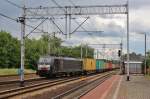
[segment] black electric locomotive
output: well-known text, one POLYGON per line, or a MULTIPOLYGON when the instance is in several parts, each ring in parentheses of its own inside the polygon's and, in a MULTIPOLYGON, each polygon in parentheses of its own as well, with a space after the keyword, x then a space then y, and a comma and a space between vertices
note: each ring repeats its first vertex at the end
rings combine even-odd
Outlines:
POLYGON ((41 57, 39 60, 38 64, 38 68, 37 73, 41 76, 45 76, 50 77, 58 75, 64 75, 71 74, 69 75, 76 74, 81 74, 82 72, 82 60, 80 59, 66 57, 62 57, 48 56, 44 56, 46 57, 41 57))

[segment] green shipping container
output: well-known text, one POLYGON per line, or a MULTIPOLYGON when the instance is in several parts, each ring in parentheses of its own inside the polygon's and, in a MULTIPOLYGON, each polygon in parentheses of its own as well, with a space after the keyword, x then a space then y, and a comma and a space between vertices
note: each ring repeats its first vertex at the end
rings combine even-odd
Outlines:
POLYGON ((99 70, 104 69, 104 60, 100 60, 98 58, 96 61, 96 70, 99 70))
POLYGON ((96 70, 100 70, 100 61, 98 60, 96 60, 96 70))
POLYGON ((101 62, 101 68, 104 69, 105 67, 105 63, 103 59, 101 62))

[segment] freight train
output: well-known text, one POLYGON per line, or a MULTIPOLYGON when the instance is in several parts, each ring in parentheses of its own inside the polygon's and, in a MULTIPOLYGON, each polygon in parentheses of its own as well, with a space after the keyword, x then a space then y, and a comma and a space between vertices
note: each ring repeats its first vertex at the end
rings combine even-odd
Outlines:
POLYGON ((48 77, 53 77, 59 75, 71 75, 69 76, 76 75, 84 75, 89 73, 93 73, 109 71, 114 69, 119 68, 119 66, 118 62, 114 61, 116 62, 105 60, 96 59, 88 58, 81 59, 66 57, 61 57, 49 56, 45 56, 40 58, 38 64, 37 73, 39 76, 48 77))

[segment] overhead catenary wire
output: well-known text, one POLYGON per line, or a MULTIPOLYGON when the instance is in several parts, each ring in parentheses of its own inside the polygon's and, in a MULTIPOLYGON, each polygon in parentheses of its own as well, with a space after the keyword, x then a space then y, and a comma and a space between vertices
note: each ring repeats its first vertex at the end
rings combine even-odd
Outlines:
POLYGON ((80 25, 79 23, 79 26, 71 33, 69 34, 72 34, 84 24, 89 18, 88 16, 80 25))
MULTIPOLYGON (((33 29, 29 34, 31 34, 33 31, 34 29, 34 31, 37 30, 43 33, 47 33, 50 34, 50 33, 43 31, 45 30, 38 29, 38 27, 35 27, 31 25, 25 23, 25 25, 33 29)), ((3 0, 10 4, 18 8, 23 9, 23 7, 13 2, 8 0, 3 0)), ((0 15, 4 17, 14 21, 19 22, 18 18, 15 19, 1 13, 0 14, 0 15)), ((29 11, 31 12, 30 9, 29 11)), ((27 33, 27 35, 26 38, 28 35, 27 33)), ((25 7, 25 9, 26 9, 26 8, 25 7)), ((32 11, 32 13, 33 13, 33 12, 32 11)), ((43 22, 42 21, 42 23, 43 23, 43 22)), ((40 25, 41 25, 41 24, 40 23, 40 25)), ((39 25, 38 24, 38 26, 39 26, 39 25)))
POLYGON ((71 0, 67 0, 74 6, 76 6, 76 4, 71 0))
MULTIPOLYGON (((80 26, 82 30, 83 29, 86 33, 87 32, 90 37, 91 37, 91 34, 82 26, 80 26)), ((71 0, 67 0, 74 6, 76 6, 76 4, 71 0)), ((74 19, 74 22, 79 25, 80 25, 78 21, 74 19)), ((89 16, 88 15, 88 17, 89 17, 89 16)), ((93 37, 93 36, 92 35, 92 37, 93 37)))
MULTIPOLYGON (((90 38, 91 36, 91 34, 82 26, 80 26, 82 30, 83 29, 86 33, 87 31, 87 33, 89 36, 90 38)), ((76 6, 75 3, 74 4, 71 0, 67 0, 74 6, 76 6)), ((77 20, 74 20, 75 23, 79 25, 80 25, 77 20)), ((94 40, 93 34, 92 37, 94 40)), ((89 17, 89 16, 88 15, 88 17, 89 17)), ((96 38, 96 40, 97 40, 97 39, 96 38)))
MULTIPOLYGON (((67 0, 74 6, 76 6, 76 4, 71 0, 67 0)), ((87 31, 83 26, 79 26, 85 31, 87 31)), ((79 25, 80 25, 75 19, 74 21, 75 23, 79 25)), ((88 15, 88 17, 89 17, 89 16, 88 15)), ((89 34, 89 33, 88 32, 88 34, 89 34)))
MULTIPOLYGON (((11 4, 19 8, 23 8, 22 7, 8 0, 4 0, 11 4)), ((52 0, 57 6, 61 7, 62 6, 55 1, 57 0, 52 0)), ((69 1, 75 6, 75 4, 70 0, 69 1)), ((82 26, 81 27, 82 29, 82 26)), ((85 29, 84 28, 84 30, 85 30, 85 29)))
POLYGON ((59 30, 63 35, 67 35, 64 33, 63 32, 59 27, 54 21, 53 19, 49 19, 49 21, 51 21, 59 30))
MULTIPOLYGON (((13 2, 8 0, 3 0, 6 2, 18 8, 23 9, 23 7, 13 2)), ((26 8, 25 7, 25 9, 26 9, 26 8)))
MULTIPOLYGON (((93 32, 90 33, 82 26, 81 25, 81 29, 85 30, 84 31, 88 33, 88 35, 94 39, 98 42, 100 41, 96 38, 96 40, 95 38, 91 33, 93 32)), ((75 7, 76 6, 71 0, 67 0, 75 7)), ((80 25, 80 22, 79 24, 77 20, 74 20, 75 23, 79 25, 80 25)))
MULTIPOLYGON (((18 23, 19 23, 19 20, 14 18, 12 18, 2 13, 0 13, 0 17, 1 16, 5 18, 9 19, 18 23)), ((31 25, 27 24, 25 24, 26 26, 31 28, 34 29, 35 29, 35 27, 31 25)), ((36 28, 36 30, 37 30, 44 33, 49 33, 47 32, 46 32, 40 29, 36 28)))
POLYGON ((10 4, 17 7, 18 8, 24 8, 22 7, 20 5, 16 5, 18 4, 12 2, 8 0, 3 0, 10 4))
POLYGON ((11 20, 18 22, 18 20, 10 17, 2 13, 0 13, 0 16, 4 17, 11 20))
POLYGON ((32 32, 33 32, 42 24, 48 19, 44 19, 41 23, 36 26, 31 32, 26 35, 27 38, 32 32))
MULTIPOLYGON (((90 34, 83 26, 80 26, 82 30, 83 29, 86 33, 87 31, 87 33, 89 36, 90 38, 92 36, 93 40, 94 39, 93 35, 90 34)), ((71 0, 67 0, 74 6, 76 6, 75 3, 74 4, 71 0)), ((79 25, 80 25, 77 20, 74 20, 75 23, 79 25)), ((89 17, 89 16, 88 15, 88 17, 89 17)), ((97 39, 96 38, 96 40, 97 40, 97 39)), ((98 40, 98 42, 99 42, 99 41, 98 40)))
MULTIPOLYGON (((81 27, 82 27, 83 23, 84 23, 88 20, 87 19, 89 19, 89 15, 88 18, 84 21, 80 24, 78 24, 79 26, 72 32, 68 34, 74 34, 77 29, 81 27)), ((67 10, 63 9, 61 5, 56 2, 56 0, 51 0, 55 5, 59 7, 59 9, 63 10, 61 11, 65 11, 67 10)), ((69 0, 70 3, 74 6, 76 5, 71 1, 69 0)))
POLYGON ((62 6, 58 4, 55 0, 51 0, 56 6, 60 7, 60 9, 65 11, 65 9, 61 9, 62 7, 62 6))

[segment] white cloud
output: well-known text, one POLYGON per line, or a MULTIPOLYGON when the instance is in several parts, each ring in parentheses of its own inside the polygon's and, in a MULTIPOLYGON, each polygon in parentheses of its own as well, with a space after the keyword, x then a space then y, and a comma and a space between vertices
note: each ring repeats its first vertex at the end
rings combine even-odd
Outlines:
MULTIPOLYGON (((94 39, 86 34, 81 34, 73 35, 73 37, 67 42, 77 43, 78 45, 81 41, 85 41, 91 43, 96 43, 97 41, 96 39, 100 39, 98 40, 102 43, 116 43, 120 42, 120 32, 123 33, 124 39, 124 48, 126 48, 126 21, 125 16, 116 15, 110 16, 111 15, 107 15, 103 16, 95 16, 93 17, 83 25, 87 30, 100 30, 105 31, 104 34, 106 35, 100 34, 102 35, 98 35, 104 37, 97 37, 99 36, 97 35, 94 36, 95 39, 94 39)), ((129 0, 130 2, 130 40, 131 45, 135 44, 135 42, 142 42, 143 38, 144 37, 136 34, 134 33, 141 32, 147 32, 147 34, 150 30, 150 15, 149 11, 150 7, 150 0, 129 0)), ((13 36, 20 37, 20 25, 10 21, 4 18, 0 17, 0 29, 2 29, 12 32, 13 36)), ((77 5, 91 5, 110 4, 117 4, 126 3, 126 0, 75 0, 71 0, 77 5)), ((4 13, 9 16, 12 17, 16 18, 20 16, 21 14, 21 9, 19 9, 5 2, 5 0, 1 0, 0 7, 1 14, 2 13, 4 13)), ((27 2, 28 6, 33 6, 34 3, 34 6, 44 5, 45 6, 55 6, 54 3, 51 2, 51 0, 46 0, 44 3, 43 0, 28 0, 27 2)), ((66 5, 71 5, 68 0, 56 0, 59 4, 63 6, 66 5)), ((45 28, 43 28, 47 31, 52 32, 56 30, 58 31, 55 27, 55 29, 51 26, 49 25, 46 29, 46 25, 47 25, 45 22, 45 28)), ((61 21, 57 21, 63 31, 65 30, 64 27, 65 26, 61 24, 65 24, 61 21)), ((17 0, 10 0, 20 5, 21 5, 21 2, 17 0)), ((74 22, 72 27, 74 28, 77 26, 74 22)), ((80 22, 84 20, 82 19, 77 20, 80 22)), ((134 49, 132 45, 130 50, 134 49)), ((139 47, 143 44, 136 45, 139 47)), ((36 35, 31 35, 31 37, 34 36, 38 36, 36 35)), ((138 51, 138 49, 135 49, 135 51, 138 51)), ((148 42, 150 42, 149 40, 148 38, 148 42)), ((33 22, 32 25, 34 25, 33 22)))
POLYGON ((131 10, 130 15, 131 30, 131 31, 136 32, 149 32, 150 28, 150 24, 149 26, 150 22, 150 18, 149 20, 150 16, 150 15, 149 11, 150 7, 146 7, 148 6, 141 8, 142 9, 135 10, 131 10))

